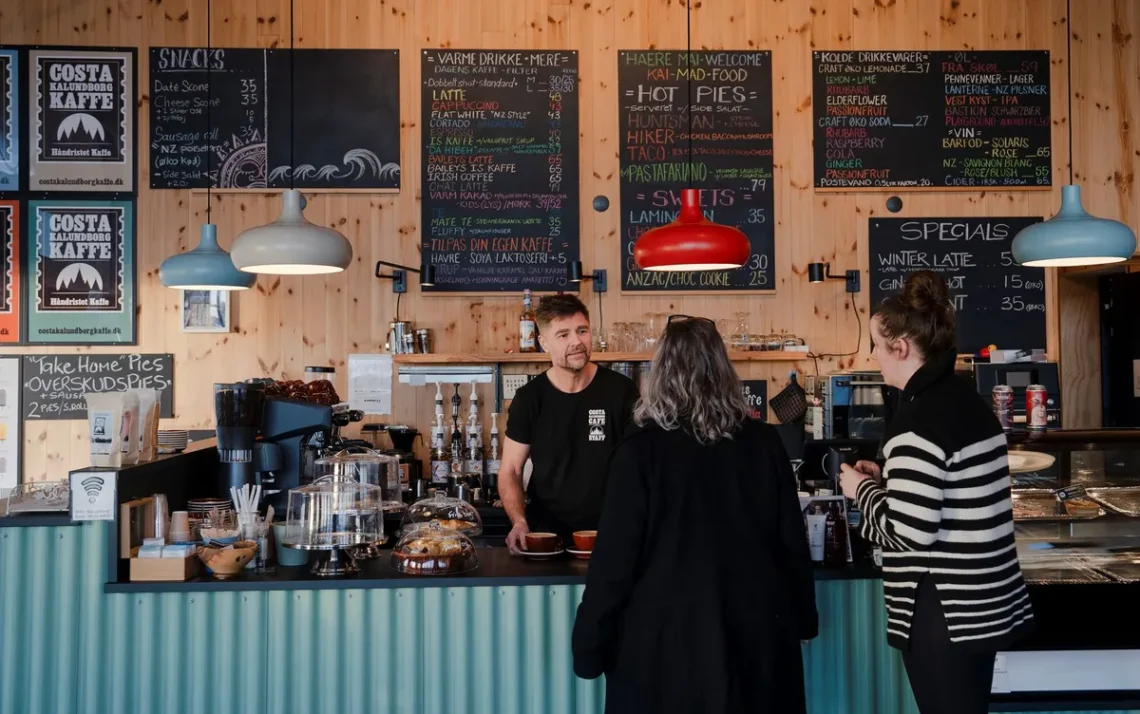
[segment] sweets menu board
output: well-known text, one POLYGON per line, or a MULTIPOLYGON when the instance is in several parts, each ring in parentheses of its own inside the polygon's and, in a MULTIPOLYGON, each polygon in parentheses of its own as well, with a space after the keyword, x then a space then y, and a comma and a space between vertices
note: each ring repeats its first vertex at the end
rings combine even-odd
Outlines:
POLYGON ((191 188, 288 188, 291 184, 300 189, 387 189, 400 187, 399 55, 396 50, 294 50, 287 50, 151 47, 150 52, 150 187, 156 189, 191 188))
POLYGON ((1011 243, 1020 230, 1042 220, 1036 217, 974 218, 893 218, 871 219, 869 224, 870 288, 872 308, 899 289, 910 272, 920 270, 932 270, 942 275, 951 291, 957 313, 958 351, 974 353, 991 344, 1010 349, 1044 348, 1046 344, 1044 269, 1018 266, 1012 258, 1011 243))
POLYGON ((813 110, 815 187, 822 189, 929 188, 959 187, 1045 188, 1052 184, 1049 51, 926 52, 922 51, 813 51, 813 110))
POLYGON ((169 353, 154 354, 83 354, 27 355, 23 356, 22 383, 22 415, 24 419, 49 420, 78 420, 87 418, 85 394, 92 392, 100 393, 138 388, 151 388, 160 390, 160 417, 173 418, 173 355, 169 353))
POLYGON ((772 86, 770 52, 660 51, 620 51, 618 59, 622 273, 622 289, 631 291, 744 290, 775 290, 772 86), (702 208, 707 219, 740 228, 749 238, 753 249, 748 263, 738 270, 698 272, 691 271, 665 272, 639 270, 633 257, 634 243, 642 233, 672 221, 678 215, 682 189, 700 188, 702 208), (691 81, 691 115, 688 107, 691 81))
POLYGON ((566 281, 568 262, 579 260, 578 60, 576 51, 520 51, 427 50, 422 53, 422 108, 424 184, 422 198, 422 260, 436 266, 436 284, 424 291, 475 292, 576 289, 566 281))

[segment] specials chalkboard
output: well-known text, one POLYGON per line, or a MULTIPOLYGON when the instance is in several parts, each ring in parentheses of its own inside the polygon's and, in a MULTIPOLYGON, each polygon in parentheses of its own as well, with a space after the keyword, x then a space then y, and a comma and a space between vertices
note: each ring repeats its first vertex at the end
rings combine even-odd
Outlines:
POLYGON ((150 186, 156 189, 191 188, 285 188, 322 189, 392 189, 400 186, 399 56, 396 50, 295 50, 291 59, 289 50, 154 47, 150 49, 150 186))
POLYGON ((1049 51, 813 51, 813 105, 815 187, 820 189, 933 188, 1045 188, 1052 184, 1050 62, 1049 51))
POLYGON ((1019 266, 1014 262, 1011 250, 1012 240, 1020 230, 1042 220, 1036 217, 982 217, 976 218, 884 218, 869 220, 870 288, 872 309, 900 288, 909 273, 919 270, 932 270, 942 275, 951 291, 957 313, 958 351, 973 353, 990 344, 1009 349, 1045 348, 1046 342, 1044 269, 1019 266))
POLYGON ((567 283, 567 262, 579 260, 578 56, 574 51, 520 51, 424 50, 422 56, 422 108, 424 185, 422 199, 422 259, 436 267, 436 284, 425 291, 551 291, 577 288, 567 283))
POLYGON ((621 288, 628 291, 775 290, 772 83, 770 52, 721 51, 620 51, 618 58, 619 128, 622 267, 621 288), (663 272, 639 270, 633 256, 634 243, 642 233, 672 221, 679 211, 681 191, 689 187, 700 189, 702 209, 709 220, 740 228, 750 239, 753 251, 747 264, 737 270, 700 272, 663 272), (691 114, 688 106, 691 81, 691 114))
POLYGON ((87 418, 85 394, 91 392, 107 392, 138 388, 151 388, 161 390, 160 414, 162 418, 173 418, 173 354, 76 354, 24 355, 22 369, 22 418, 28 420, 79 420, 87 418))

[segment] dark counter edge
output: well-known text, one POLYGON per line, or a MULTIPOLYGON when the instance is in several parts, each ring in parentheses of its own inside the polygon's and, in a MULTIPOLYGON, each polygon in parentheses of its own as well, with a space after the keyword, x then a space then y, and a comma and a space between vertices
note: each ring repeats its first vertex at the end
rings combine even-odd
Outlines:
MULTIPOLYGON (((336 590, 468 587, 505 587, 585 584, 585 564, 580 561, 562 560, 539 564, 543 572, 529 572, 535 566, 520 558, 511 558, 507 574, 486 575, 478 569, 466 574, 447 576, 410 576, 394 572, 385 565, 378 574, 366 573, 336 578, 318 578, 308 573, 308 566, 280 568, 271 573, 252 573, 237 579, 221 581, 205 576, 184 582, 142 582, 104 583, 104 593, 149 593, 336 590)), ((867 563, 851 564, 841 568, 816 568, 815 575, 816 581, 881 579, 881 571, 867 563)), ((364 569, 377 569, 377 565, 367 564, 364 569)))
POLYGON ((61 513, 59 514, 43 514, 11 515, 0 518, 0 528, 35 527, 46 527, 79 526, 82 522, 73 522, 69 513, 61 513))

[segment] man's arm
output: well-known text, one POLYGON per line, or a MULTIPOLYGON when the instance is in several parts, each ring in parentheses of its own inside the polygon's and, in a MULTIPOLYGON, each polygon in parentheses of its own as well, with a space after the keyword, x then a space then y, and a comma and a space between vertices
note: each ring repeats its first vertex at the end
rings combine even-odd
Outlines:
POLYGON ((506 437, 500 467, 498 489, 503 506, 512 524, 512 528, 507 538, 507 546, 513 553, 526 549, 523 537, 529 530, 525 514, 525 496, 523 486, 523 468, 530 452, 530 446, 506 437))

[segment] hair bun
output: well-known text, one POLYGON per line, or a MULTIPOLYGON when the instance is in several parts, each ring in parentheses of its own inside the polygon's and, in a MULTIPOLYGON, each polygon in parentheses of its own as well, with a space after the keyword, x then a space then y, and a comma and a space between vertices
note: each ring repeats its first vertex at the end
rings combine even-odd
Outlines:
POLYGON ((927 270, 923 270, 912 273, 908 276, 899 294, 900 300, 908 309, 923 313, 927 313, 948 308, 950 304, 950 292, 944 279, 937 273, 927 270))

